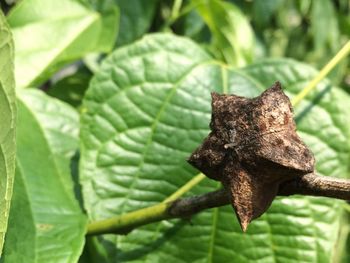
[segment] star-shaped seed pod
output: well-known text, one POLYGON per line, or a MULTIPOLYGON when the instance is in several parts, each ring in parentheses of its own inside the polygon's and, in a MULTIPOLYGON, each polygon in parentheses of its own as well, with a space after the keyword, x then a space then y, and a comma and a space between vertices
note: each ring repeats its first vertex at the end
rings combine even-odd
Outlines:
POLYGON ((225 188, 231 192, 231 201, 243 231, 246 231, 248 224, 254 219, 260 216, 268 209, 276 195, 280 184, 288 180, 305 175, 314 171, 315 161, 312 153, 296 133, 296 125, 293 119, 292 106, 288 98, 283 92, 280 83, 276 82, 272 87, 263 92, 260 96, 251 99, 233 95, 220 95, 212 92, 212 116, 210 126, 211 132, 201 145, 193 153, 187 161, 211 179, 221 181, 225 188))

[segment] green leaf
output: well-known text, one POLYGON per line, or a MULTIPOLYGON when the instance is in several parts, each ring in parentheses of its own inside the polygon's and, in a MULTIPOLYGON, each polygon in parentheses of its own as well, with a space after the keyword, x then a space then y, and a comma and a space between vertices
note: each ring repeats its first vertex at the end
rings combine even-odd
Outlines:
POLYGON ((18 100, 17 161, 16 177, 14 191, 14 196, 10 213, 9 227, 6 237, 3 262, 8 263, 14 262, 18 263, 77 262, 78 258, 81 253, 85 238, 86 224, 86 218, 74 196, 72 181, 70 173, 70 161, 78 146, 79 117, 73 108, 36 90, 22 90, 18 100))
POLYGON ((343 254, 340 262, 342 263, 346 263, 350 262, 350 235, 349 235, 346 241, 346 249, 345 247, 344 252, 343 254))
POLYGON ((97 45, 101 51, 110 52, 113 48, 115 44, 119 28, 119 24, 120 14, 117 5, 106 5, 101 7, 101 9, 97 10, 100 12, 101 18, 101 30, 100 34, 98 38, 98 43, 97 45))
MULTIPOLYGON (((318 73, 309 66, 286 59, 265 61, 242 70, 233 70, 213 61, 197 46, 188 40, 170 35, 151 35, 134 44, 116 51, 104 62, 99 73, 93 79, 85 97, 81 133, 82 144, 80 169, 85 205, 91 220, 99 220, 155 204, 163 200, 191 179, 198 172, 186 163, 186 159, 208 133, 211 110, 210 91, 223 92, 252 97, 257 95, 280 79, 289 96, 294 96, 318 73)), ((193 217, 191 223, 185 220, 171 220, 142 227, 125 236, 104 235, 94 239, 88 246, 90 262, 118 261, 151 262, 330 262, 337 242, 342 208, 341 202, 323 198, 299 197, 280 198, 276 199, 268 213, 252 223, 246 234, 242 233, 232 208, 228 206, 205 211, 193 217)), ((341 177, 346 175, 349 155, 349 113, 347 109, 350 99, 348 95, 325 81, 295 109, 299 133, 314 152, 317 160, 317 169, 320 174, 341 177)), ((214 190, 219 184, 207 178, 189 194, 199 194, 214 190)))
POLYGON ((124 45, 130 43, 139 38, 146 33, 149 29, 155 13, 157 6, 158 0, 149 0, 145 1, 135 0, 114 0, 118 5, 120 9, 120 28, 117 43, 118 46, 124 45))
POLYGON ((319 0, 317 1, 312 1, 311 18, 311 30, 312 30, 315 49, 322 53, 329 47, 331 51, 336 51, 339 46, 339 30, 336 12, 332 1, 328 0, 319 0))
POLYGON ((150 29, 151 25, 157 6, 158 0, 146 0, 148 1, 132 0, 77 0, 87 5, 92 6, 99 11, 103 10, 108 11, 112 5, 118 5, 120 12, 120 28, 117 41, 117 46, 121 46, 130 43, 139 38, 143 35, 150 29))
POLYGON ((198 43, 202 43, 206 44, 210 41, 211 35, 211 34, 203 19, 195 9, 193 9, 193 10, 183 17, 183 35, 189 37, 198 43))
POLYGON ((2 250, 4 238, 6 231, 11 198, 12 194, 12 190, 15 171, 15 143, 16 113, 15 92, 14 69, 14 50, 11 32, 4 16, 0 9, 0 114, 0 178, 0 256, 2 250))
POLYGON ((350 216, 349 218, 350 206, 348 202, 346 205, 345 203, 345 209, 347 213, 345 214, 344 219, 342 223, 341 228, 339 232, 339 236, 338 243, 336 246, 337 251, 334 256, 332 262, 341 263, 346 263, 350 262, 350 216))
POLYGON ((239 67, 243 66, 249 63, 253 60, 254 46, 254 37, 253 32, 248 20, 240 10, 234 4, 218 0, 192 0, 197 6, 198 11, 212 32, 212 43, 216 57, 234 66, 239 67))
MULTIPOLYGON (((285 0, 266 0, 264 1, 257 1, 253 2, 253 17, 255 21, 256 26, 260 28, 261 29, 267 26, 269 21, 273 15, 276 10, 282 5, 284 4, 285 0)), ((304 2, 306 1, 301 1, 304 2)))
POLYGON ((24 87, 36 85, 48 79, 52 74, 65 64, 80 58, 91 52, 95 52, 99 51, 106 52, 110 51, 114 44, 118 26, 118 13, 115 8, 109 11, 111 13, 102 15, 87 8, 73 0, 63 0, 59 1, 51 0, 27 0, 21 2, 13 9, 8 18, 10 24, 13 31, 14 39, 16 47, 15 71, 17 86, 24 87), (33 6, 40 6, 40 8, 33 8, 33 6))
POLYGON ((120 17, 119 10, 117 3, 113 0, 76 0, 88 7, 90 9, 92 9, 101 14, 101 18, 102 26, 100 36, 98 39, 99 43, 98 45, 100 46, 102 50, 111 51, 115 44, 116 38, 116 34, 119 29, 119 21, 120 17))
POLYGON ((75 73, 60 80, 50 87, 47 94, 51 96, 59 99, 77 108, 80 107, 84 94, 89 84, 92 74, 86 70, 80 70, 75 73))

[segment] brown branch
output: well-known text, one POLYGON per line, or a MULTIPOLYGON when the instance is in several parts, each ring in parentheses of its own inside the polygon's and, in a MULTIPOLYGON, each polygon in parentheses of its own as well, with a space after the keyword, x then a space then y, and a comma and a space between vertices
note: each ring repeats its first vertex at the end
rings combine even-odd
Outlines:
POLYGON ((286 183, 280 187, 279 195, 291 195, 296 194, 316 196, 320 196, 339 199, 350 201, 350 180, 336 178, 323 176, 319 176, 314 174, 308 174, 299 178, 286 183))
MULTIPOLYGON (((304 176, 287 182, 280 187, 278 195, 283 196, 287 196, 297 194, 313 196, 320 196, 345 200, 350 200, 350 180, 322 176, 318 176, 314 174, 308 174, 304 176)), ((229 195, 225 189, 222 189, 217 191, 208 193, 201 195, 178 200, 173 202, 168 211, 173 217, 186 217, 197 213, 205 209, 222 206, 230 204, 230 200, 229 195)))
MULTIPOLYGON (((162 203, 108 219, 90 223, 88 227, 87 235, 97 235, 109 233, 120 234, 125 234, 140 226, 167 219, 176 218, 187 218, 206 209, 223 206, 231 203, 228 192, 224 189, 200 195, 177 200, 167 203, 162 203)), ((350 180, 340 179, 322 176, 318 176, 314 174, 308 174, 304 176, 284 183, 280 188, 278 194, 282 196, 287 196, 297 194, 335 198, 345 200, 350 200, 350 180)))

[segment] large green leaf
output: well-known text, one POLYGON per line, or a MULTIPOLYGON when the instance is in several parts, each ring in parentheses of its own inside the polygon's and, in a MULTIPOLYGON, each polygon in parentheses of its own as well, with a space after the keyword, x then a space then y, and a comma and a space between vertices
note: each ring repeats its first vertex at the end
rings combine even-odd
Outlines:
POLYGON ((16 116, 15 93, 14 70, 13 66, 14 54, 12 37, 4 16, 0 10, 0 124, 0 199, 0 256, 2 250, 4 238, 6 232, 10 203, 11 199, 13 182, 15 170, 15 130, 16 116))
POLYGON ((50 77, 53 72, 54 72, 64 64, 82 57, 88 53, 100 51, 107 52, 112 48, 115 41, 115 36, 117 32, 119 15, 117 11, 113 9, 107 14, 102 15, 87 8, 73 0, 23 0, 13 9, 8 18, 9 23, 13 31, 14 39, 16 46, 16 57, 15 61, 16 69, 15 73, 16 77, 17 86, 21 87, 25 87, 38 84, 50 77))
POLYGON ((226 62, 234 66, 243 66, 252 61, 254 52, 254 35, 248 20, 236 6, 230 3, 219 0, 191 0, 197 5, 196 8, 212 32, 212 42, 216 56, 226 62))
MULTIPOLYGON (((293 97, 317 72, 310 67, 287 59, 266 61, 242 70, 233 70, 212 60, 197 46, 188 40, 170 35, 151 35, 132 45, 116 51, 103 63, 100 71, 92 81, 85 97, 81 136, 82 141, 80 170, 86 207, 91 220, 99 220, 144 207, 160 202, 188 181, 198 172, 186 163, 186 159, 207 134, 211 108, 210 91, 225 92, 251 97, 259 94, 277 80, 281 81, 288 94, 293 97)), ((341 210, 340 202, 324 198, 299 197, 277 198, 267 214, 252 223, 246 234, 242 233, 231 207, 216 208, 193 217, 191 223, 179 220, 165 221, 140 228, 125 236, 108 235, 97 238, 90 243, 89 249, 91 262, 115 261, 162 262, 329 262, 334 255, 334 247, 337 242, 341 210)), ((325 81, 318 85, 317 90, 299 105, 296 111, 299 133, 316 154, 318 172, 323 175, 342 176, 347 175, 347 163, 349 155, 348 131, 349 115, 346 108, 350 101, 348 95, 325 81)), ((199 194, 218 188, 217 183, 207 179, 194 189, 190 194, 199 194)))
POLYGON ((76 262, 81 252, 83 246, 86 227, 86 219, 74 195, 70 169, 70 160, 77 149, 78 145, 79 117, 73 108, 55 99, 49 97, 40 91, 30 90, 23 90, 19 96, 18 105, 17 154, 17 166, 13 200, 11 204, 9 227, 6 238, 4 254, 2 259, 4 263, 19 263, 76 262))

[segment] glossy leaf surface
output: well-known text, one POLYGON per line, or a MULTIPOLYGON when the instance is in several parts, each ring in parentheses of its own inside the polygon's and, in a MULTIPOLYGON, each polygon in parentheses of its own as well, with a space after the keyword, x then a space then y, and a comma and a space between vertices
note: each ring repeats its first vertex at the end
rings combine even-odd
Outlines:
POLYGON ((118 26, 118 12, 112 9, 110 13, 103 15, 87 8, 76 1, 70 0, 28 0, 20 2, 9 14, 8 20, 14 35, 14 39, 16 46, 15 72, 17 85, 19 87, 26 87, 39 84, 46 80, 56 71, 65 64, 78 59, 91 52, 95 52, 100 51, 105 52, 110 51, 114 44, 118 26))
POLYGON ((9 27, 3 14, 0 9, 0 124, 1 122, 0 129, 0 256, 2 250, 4 238, 6 232, 10 206, 15 169, 15 152, 16 148, 15 143, 16 113, 15 92, 14 69, 14 47, 11 33, 9 27))

